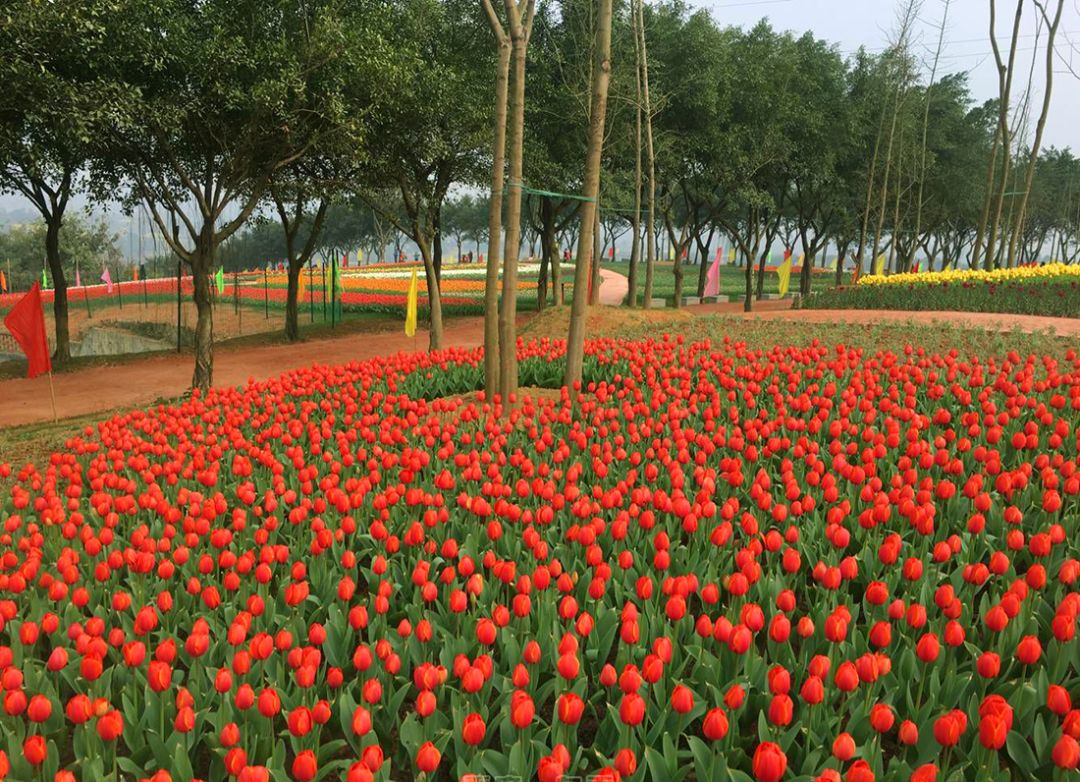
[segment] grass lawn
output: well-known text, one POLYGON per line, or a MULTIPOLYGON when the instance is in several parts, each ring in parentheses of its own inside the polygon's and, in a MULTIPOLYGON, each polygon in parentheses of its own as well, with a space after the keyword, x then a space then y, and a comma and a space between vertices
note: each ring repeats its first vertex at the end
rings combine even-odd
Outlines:
MULTIPOLYGON (((655 298, 663 298, 668 306, 673 306, 675 285, 674 276, 674 265, 669 262, 655 263, 654 271, 653 294, 655 298)), ((745 294, 745 267, 724 265, 720 267, 720 291, 722 295, 740 298, 745 294)), ((683 295, 696 295, 699 265, 682 265, 683 273, 683 295)), ((835 278, 833 270, 825 270, 814 273, 812 277, 812 290, 823 290, 831 287, 835 278)), ((775 271, 766 271, 764 293, 778 293, 778 279, 775 271)), ((602 263, 602 269, 613 271, 625 276, 628 272, 628 263, 602 263)), ((644 265, 642 264, 639 271, 638 292, 638 302, 642 302, 644 282, 644 265)), ((797 289, 798 283, 797 273, 793 273, 791 281, 791 289, 797 289)))

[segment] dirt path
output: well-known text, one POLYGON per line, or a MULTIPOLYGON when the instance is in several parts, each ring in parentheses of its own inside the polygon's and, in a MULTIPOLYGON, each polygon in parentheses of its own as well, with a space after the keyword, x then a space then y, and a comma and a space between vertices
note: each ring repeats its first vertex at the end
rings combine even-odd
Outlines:
POLYGON ((627 277, 617 272, 601 269, 600 273, 601 283, 598 297, 600 305, 611 306, 618 306, 622 304, 628 294, 629 288, 627 277))
MULTIPOLYGON (((55 376, 53 382, 60 417, 76 417, 148 405, 160 399, 178 397, 191 385, 192 361, 191 355, 158 355, 111 366, 97 366, 55 376)), ((414 338, 407 338, 396 325, 390 330, 376 334, 364 333, 308 341, 298 345, 220 345, 215 352, 215 384, 223 386, 241 385, 252 379, 317 364, 333 364, 425 349, 428 343, 428 332, 419 330, 414 338)), ((791 310, 789 301, 764 301, 755 304, 755 312, 744 315, 741 303, 693 306, 684 309, 696 315, 720 313, 750 318, 785 319, 818 322, 879 323, 883 321, 931 323, 938 321, 984 328, 1031 331, 1052 329, 1059 335, 1080 337, 1080 319, 951 312, 889 312, 854 310, 791 310)), ((47 377, 0 381, 0 428, 51 420, 52 414, 47 377)), ((483 320, 479 316, 453 320, 445 330, 445 345, 457 347, 474 347, 482 344, 483 320)), ((600 296, 602 303, 621 302, 627 291, 626 277, 606 270, 602 275, 600 296)))
MULTIPOLYGON (((96 366, 54 376, 53 381, 57 407, 61 417, 72 417, 148 405, 159 399, 177 397, 190 387, 194 361, 190 354, 168 354, 111 366, 96 366)), ((241 386, 251 378, 261 378, 314 364, 334 364, 398 353, 425 350, 428 344, 428 331, 418 328, 414 338, 405 337, 400 327, 390 331, 375 334, 363 333, 334 338, 306 341, 298 345, 231 346, 226 343, 215 348, 214 381, 217 386, 241 386)), ((40 376, 34 379, 22 378, 0 382, 0 427, 52 420, 48 377, 40 376)), ((483 318, 472 317, 454 320, 445 327, 444 342, 447 346, 473 347, 483 343, 483 318)))
POLYGON ((696 314, 722 314, 738 316, 747 319, 786 320, 815 323, 849 323, 856 324, 890 322, 902 323, 913 322, 923 324, 944 323, 956 327, 980 328, 1006 332, 1017 330, 1025 332, 1051 331, 1059 336, 1080 337, 1080 319, 993 313, 938 311, 844 310, 792 310, 790 300, 754 302, 754 312, 745 313, 741 302, 695 305, 684 308, 696 314))

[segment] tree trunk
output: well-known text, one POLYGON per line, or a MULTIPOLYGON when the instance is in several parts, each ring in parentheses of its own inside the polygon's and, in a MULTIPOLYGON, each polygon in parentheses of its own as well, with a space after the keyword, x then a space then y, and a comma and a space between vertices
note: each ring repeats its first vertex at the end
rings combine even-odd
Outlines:
POLYGON ((628 271, 628 293, 625 305, 630 308, 636 308, 638 264, 640 259, 641 245, 640 237, 641 227, 642 180, 642 67, 641 44, 637 34, 637 11, 635 2, 632 6, 631 11, 635 43, 635 86, 636 90, 635 113, 635 161, 634 204, 631 222, 632 240, 628 271))
POLYGON ((767 241, 766 246, 762 251, 760 257, 757 271, 756 286, 756 299, 761 300, 763 296, 763 291, 767 261, 769 253, 769 248, 771 245, 771 241, 767 241))
POLYGON ((561 306, 565 303, 562 289, 561 270, 561 266, 562 256, 560 243, 554 230, 554 221, 553 224, 553 232, 551 241, 552 249, 552 253, 550 261, 551 269, 551 278, 552 298, 556 305, 561 306))
POLYGON ((707 283, 708 270, 710 263, 708 259, 708 253, 711 248, 712 230, 710 230, 709 239, 705 242, 702 241, 701 232, 696 235, 695 240, 698 246, 699 258, 699 270, 696 291, 696 296, 700 298, 704 296, 705 287, 707 283))
MULTIPOLYGON (((927 143, 931 98, 944 40, 951 0, 945 0, 942 22, 939 31, 938 41, 926 93, 922 124, 922 133, 920 151, 919 182, 916 203, 916 218, 914 230, 915 241, 918 242, 922 229, 922 217, 924 201, 924 188, 927 171, 927 143)), ((911 258, 908 258, 907 266, 910 267, 911 258)))
MULTIPOLYGON (((1053 71, 1054 45, 1063 10, 1064 0, 1058 0, 1056 15, 1049 25, 1046 59, 1046 79, 1040 116, 1037 122, 1035 135, 1030 152, 1024 185, 1009 245, 1007 264, 1010 268, 1016 264, 1016 248, 1018 240, 1023 231, 1027 205, 1032 187, 1039 152, 1051 101, 1053 81, 1053 71)), ((1041 12, 1043 7, 1039 6, 1041 12)))
POLYGON ((485 0, 484 4, 497 39, 498 57, 496 80, 491 185, 488 221, 488 255, 486 263, 485 287, 484 350, 485 389, 487 399, 491 400, 499 389, 499 280, 500 252, 499 244, 502 232, 502 213, 509 70, 511 54, 511 44, 498 21, 490 2, 485 0))
POLYGON ((871 159, 867 181, 866 198, 863 211, 856 254, 856 261, 857 267, 861 273, 866 245, 866 240, 868 235, 874 184, 877 174, 877 166, 881 143, 884 132, 887 102, 883 103, 871 159))
MULTIPOLYGON (((554 210, 550 197, 542 197, 540 206, 541 228, 541 267, 538 282, 538 309, 543 309, 546 304, 549 284, 549 270, 554 268, 557 263, 556 259, 558 254, 555 231, 555 223, 554 210)), ((552 298, 558 303, 557 297, 552 298)))
POLYGON ((509 115, 509 157, 508 176, 511 190, 508 195, 506 236, 503 259, 502 300, 499 317, 500 333, 500 346, 499 388, 505 405, 509 403, 511 395, 516 394, 518 386, 517 340, 516 327, 518 269, 521 233, 521 208, 522 194, 526 57, 533 4, 531 0, 523 20, 517 0, 505 0, 511 45, 511 78, 512 89, 509 93, 508 109, 509 115))
POLYGON ((287 294, 285 320, 285 336, 288 341, 293 342, 299 340, 298 311, 299 277, 303 266, 299 259, 294 263, 290 257, 287 274, 287 294))
POLYGON ((589 286, 590 292, 589 305, 596 305, 599 301, 600 275, 600 268, 603 258, 603 249, 601 243, 601 226, 599 218, 599 195, 594 213, 593 252, 590 267, 590 282, 589 286))
POLYGON ((426 243, 421 242, 420 247, 423 260, 428 291, 430 331, 429 336, 429 352, 440 350, 443 344, 443 321, 441 303, 441 295, 433 258, 431 252, 427 247, 426 243))
POLYGON ((593 70, 593 85, 590 109, 590 123, 583 189, 584 200, 581 207, 581 235, 578 245, 575 285, 567 344, 564 384, 572 389, 582 381, 586 316, 586 291, 592 249, 599 193, 607 98, 611 65, 612 0, 598 0, 599 11, 596 35, 596 65, 593 70))
POLYGON ((537 312, 543 311, 546 307, 549 283, 549 273, 550 257, 546 239, 542 234, 541 239, 540 268, 538 273, 537 286, 537 312))
MULTIPOLYGON (((757 228, 754 228, 753 242, 752 247, 745 247, 745 283, 744 312, 752 312, 754 286, 754 258, 760 248, 760 242, 761 238, 757 228)), ((757 219, 756 210, 752 210, 748 221, 749 225, 757 225, 757 219)))
POLYGON ((643 308, 650 309, 653 291, 654 267, 656 258, 655 217, 656 188, 655 159, 647 48, 644 32, 643 5, 642 0, 637 1, 637 32, 641 54, 641 72, 646 144, 646 157, 649 187, 648 192, 648 209, 646 223, 646 268, 643 299, 643 308))
POLYGON ((441 278, 443 258, 443 253, 441 223, 441 199, 432 207, 432 221, 433 233, 432 238, 432 258, 435 276, 437 283, 441 283, 441 278))
POLYGON ((191 258, 192 275, 194 292, 193 296, 197 312, 197 320, 195 334, 195 364, 192 382, 192 389, 198 389, 205 394, 212 387, 213 377, 213 308, 211 286, 211 273, 213 269, 213 247, 210 226, 203 229, 191 258))
MULTIPOLYGON (((1013 26, 1008 61, 1007 65, 1002 61, 995 32, 996 12, 996 0, 990 0, 990 34, 992 47, 999 78, 999 113, 996 137, 1004 154, 1002 162, 1001 185, 996 192, 997 198, 993 218, 989 220, 984 261, 984 268, 988 270, 992 268, 993 259, 996 253, 995 242, 1005 193, 1007 186, 1012 151, 1008 120, 1012 80, 1024 0, 1018 0, 1013 26)), ((994 201, 993 182, 993 167, 987 182, 991 185, 987 193, 983 212, 988 214, 994 201)), ((977 265, 978 255, 980 248, 977 240, 973 264, 977 265)))
POLYGON ((56 337, 53 361, 59 366, 66 364, 71 359, 67 288, 66 279, 62 265, 59 248, 59 233, 63 214, 54 210, 53 214, 46 222, 46 257, 54 288, 53 306, 56 337))
POLYGON ((845 253, 838 245, 837 250, 837 255, 835 269, 835 285, 840 287, 843 283, 843 265, 845 253))

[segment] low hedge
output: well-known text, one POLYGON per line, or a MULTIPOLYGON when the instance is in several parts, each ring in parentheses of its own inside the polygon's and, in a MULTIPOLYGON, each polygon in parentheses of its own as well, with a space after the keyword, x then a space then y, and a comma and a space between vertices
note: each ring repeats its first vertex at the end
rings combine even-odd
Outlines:
POLYGON ((1080 318, 1080 285, 1074 280, 1049 280, 1020 283, 996 283, 980 282, 842 286, 813 292, 800 305, 809 309, 862 309, 985 312, 1080 318))

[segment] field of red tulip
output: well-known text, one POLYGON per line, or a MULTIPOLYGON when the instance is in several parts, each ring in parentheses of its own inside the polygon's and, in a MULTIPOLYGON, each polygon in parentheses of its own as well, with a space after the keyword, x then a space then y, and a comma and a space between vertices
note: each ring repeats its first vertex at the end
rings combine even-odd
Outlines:
MULTIPOLYGON (((13 780, 240 780, 476 780, 506 776, 550 782, 580 778, 674 782, 1075 779, 1080 749, 1080 649, 1078 645, 1080 360, 1077 355, 972 357, 910 349, 897 354, 821 345, 754 350, 728 340, 692 344, 666 339, 589 343, 582 389, 526 393, 511 410, 483 402, 481 352, 457 350, 291 372, 276 379, 115 417, 83 431, 43 465, 0 467, 0 665, 2 774, 13 780)), ((522 385, 552 387, 561 374, 562 344, 542 340, 520 345, 522 385)))

